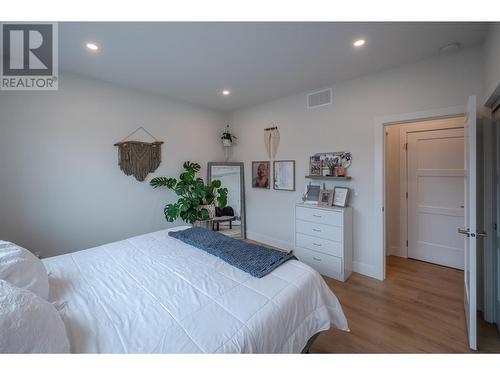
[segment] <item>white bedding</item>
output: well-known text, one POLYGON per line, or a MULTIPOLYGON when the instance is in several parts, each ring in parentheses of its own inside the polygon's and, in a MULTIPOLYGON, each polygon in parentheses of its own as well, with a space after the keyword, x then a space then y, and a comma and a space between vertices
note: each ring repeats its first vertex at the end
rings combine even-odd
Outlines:
MULTIPOLYGON (((43 259, 49 273, 50 291, 49 301, 65 305, 62 314, 72 352, 77 353, 293 353, 299 353, 313 335, 332 326, 344 330, 348 329, 347 322, 339 302, 318 273, 308 266, 296 260, 290 260, 260 280, 203 251, 168 236, 168 229, 74 253, 43 259)), ((186 229, 179 226, 170 230, 186 229)))

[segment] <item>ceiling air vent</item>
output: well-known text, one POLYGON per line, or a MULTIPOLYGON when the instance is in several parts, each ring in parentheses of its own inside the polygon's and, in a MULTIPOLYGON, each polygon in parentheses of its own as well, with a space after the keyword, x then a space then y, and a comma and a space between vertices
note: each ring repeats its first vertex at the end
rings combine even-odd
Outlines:
POLYGON ((307 95, 307 105, 308 109, 313 108, 314 108, 326 105, 330 105, 332 102, 332 89, 330 88, 331 89, 327 89, 311 93, 307 95))

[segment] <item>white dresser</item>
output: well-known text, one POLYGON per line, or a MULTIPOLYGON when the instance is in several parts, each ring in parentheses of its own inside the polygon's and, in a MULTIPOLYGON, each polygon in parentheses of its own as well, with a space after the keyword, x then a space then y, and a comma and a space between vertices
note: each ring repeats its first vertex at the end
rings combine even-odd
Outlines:
POLYGON ((336 279, 344 282, 350 275, 352 271, 352 207, 343 208, 337 207, 321 207, 305 204, 296 204, 295 211, 295 247, 294 254, 301 261, 309 265, 322 274, 336 279))

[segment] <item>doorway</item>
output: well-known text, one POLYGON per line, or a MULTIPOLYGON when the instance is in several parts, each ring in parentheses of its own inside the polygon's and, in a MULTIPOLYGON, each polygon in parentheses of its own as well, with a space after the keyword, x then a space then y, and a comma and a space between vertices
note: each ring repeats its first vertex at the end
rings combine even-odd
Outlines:
POLYGON ((464 239, 456 230, 464 223, 464 187, 465 179, 464 156, 464 128, 465 118, 461 116, 449 118, 388 125, 385 130, 385 165, 386 229, 386 254, 409 258, 463 270, 464 266, 464 239))

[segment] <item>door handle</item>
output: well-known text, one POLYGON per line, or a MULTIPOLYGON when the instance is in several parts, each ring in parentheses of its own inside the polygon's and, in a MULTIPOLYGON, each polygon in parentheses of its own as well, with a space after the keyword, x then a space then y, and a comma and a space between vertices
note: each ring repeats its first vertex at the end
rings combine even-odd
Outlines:
POLYGON ((466 235, 468 237, 469 237, 471 233, 470 232, 470 228, 465 229, 457 228, 458 233, 466 235))
POLYGON ((322 230, 318 229, 313 228, 313 231, 318 232, 322 232, 320 231, 322 230))
POLYGON ((313 257, 313 259, 317 261, 321 261, 321 258, 313 257))
POLYGON ((317 243, 313 243, 314 247, 315 246, 321 247, 322 245, 317 243))
POLYGON ((483 231, 475 233, 471 233, 469 228, 465 229, 458 228, 458 233, 466 235, 467 237, 471 236, 472 237, 480 237, 482 238, 487 237, 487 233, 483 231))

